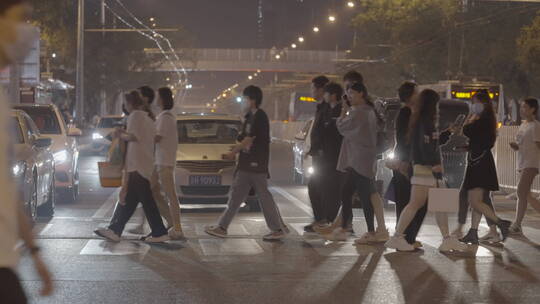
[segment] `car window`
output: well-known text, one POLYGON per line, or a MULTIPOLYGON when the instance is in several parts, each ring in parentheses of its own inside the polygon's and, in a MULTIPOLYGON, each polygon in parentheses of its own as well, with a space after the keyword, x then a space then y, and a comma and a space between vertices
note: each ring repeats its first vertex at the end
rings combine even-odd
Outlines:
POLYGON ((17 117, 13 117, 11 121, 11 129, 13 141, 16 144, 23 144, 24 142, 23 132, 22 131, 21 126, 17 117))
POLYGON ((33 135, 39 136, 39 133, 37 132, 37 128, 33 122, 28 116, 24 116, 24 119, 27 131, 27 137, 31 137, 33 135))
POLYGON ((98 124, 97 128, 110 129, 115 127, 120 124, 121 124, 122 120, 122 118, 120 117, 115 117, 113 118, 101 118, 98 124))
POLYGON ((41 134, 52 134, 50 135, 58 134, 62 134, 60 123, 53 109, 48 107, 16 107, 16 108, 24 111, 31 117, 38 129, 41 134))
POLYGON ((177 126, 178 126, 179 142, 181 144, 234 144, 240 131, 241 125, 240 121, 207 120, 186 120, 184 121, 178 121, 177 126))

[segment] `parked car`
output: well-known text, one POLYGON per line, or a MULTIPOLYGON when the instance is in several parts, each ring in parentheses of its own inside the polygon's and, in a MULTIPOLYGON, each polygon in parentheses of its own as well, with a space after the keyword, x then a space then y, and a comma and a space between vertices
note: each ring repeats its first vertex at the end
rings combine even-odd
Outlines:
POLYGON ((306 184, 308 179, 311 175, 315 173, 315 169, 312 165, 311 156, 306 155, 310 148, 311 142, 311 133, 313 124, 313 120, 308 120, 305 124, 301 131, 295 136, 293 147, 294 162, 293 171, 293 179, 295 183, 302 184, 306 184))
POLYGON ((100 117, 98 122, 95 128, 92 133, 92 137, 91 150, 95 153, 103 153, 107 152, 110 147, 111 143, 111 139, 110 135, 114 130, 114 128, 120 125, 123 121, 124 117, 120 115, 112 115, 100 117))
POLYGON ((51 104, 20 104, 13 107, 26 112, 33 120, 42 136, 50 138, 52 142, 51 148, 55 162, 55 184, 56 190, 61 192, 65 197, 68 202, 75 202, 79 193, 79 149, 76 137, 81 136, 82 131, 74 127, 68 127, 57 107, 51 104))
POLYGON ((55 200, 55 181, 54 183, 55 169, 54 159, 50 148, 52 141, 50 138, 42 137, 37 128, 29 116, 24 111, 13 110, 11 114, 11 128, 14 147, 13 170, 13 174, 19 194, 29 217, 35 221, 38 215, 43 216, 52 216, 54 212, 55 200))
MULTIPOLYGON (((179 146, 177 154, 176 180, 180 202, 185 207, 224 207, 228 200, 228 196, 230 191, 237 162, 222 159, 222 155, 230 151, 231 147, 236 144, 236 140, 241 129, 242 123, 239 117, 229 115, 209 114, 184 114, 178 116, 177 121, 179 140, 179 146)), ((260 211, 260 206, 253 190, 245 203, 250 211, 260 211)))

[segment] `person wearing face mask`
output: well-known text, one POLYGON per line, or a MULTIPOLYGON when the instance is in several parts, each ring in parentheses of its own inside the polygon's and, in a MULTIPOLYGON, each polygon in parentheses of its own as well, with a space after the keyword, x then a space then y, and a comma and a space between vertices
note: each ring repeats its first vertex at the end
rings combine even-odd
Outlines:
MULTIPOLYGON (((5 97, 0 85, 0 193, 2 193, 2 199, 0 203, 0 303, 25 304, 27 300, 19 279, 15 271, 18 263, 20 252, 18 248, 18 242, 22 240, 28 253, 32 258, 33 264, 43 284, 41 295, 46 296, 52 294, 53 288, 51 276, 45 264, 40 255, 40 249, 34 241, 30 224, 22 208, 15 186, 12 182, 10 160, 13 154, 9 128, 9 102, 5 97)), ((0 5, 0 70, 23 59, 29 53, 30 48, 38 37, 35 31, 24 21, 32 9, 26 1, 20 0, 1 0, 0 5)))
POLYGON ((283 239, 289 231, 282 219, 281 215, 272 195, 268 188, 270 147, 270 131, 269 120, 266 113, 260 108, 263 97, 262 89, 255 86, 247 86, 243 92, 244 99, 249 107, 238 140, 239 144, 233 146, 231 152, 223 155, 223 159, 234 160, 239 153, 238 162, 226 210, 222 214, 217 225, 206 227, 205 232, 214 237, 227 238, 227 230, 242 204, 247 198, 251 189, 255 190, 267 225, 271 232, 264 236, 263 240, 270 241, 283 239))
POLYGON ((497 134, 497 123, 488 90, 480 90, 473 96, 473 103, 471 109, 472 114, 463 128, 463 134, 469 138, 469 151, 466 171, 462 189, 467 192, 469 203, 473 209, 472 223, 471 228, 465 237, 460 240, 461 242, 478 244, 478 226, 482 215, 496 224, 500 231, 502 240, 503 241, 508 237, 511 222, 499 218, 492 207, 484 199, 486 191, 499 191, 499 186, 495 162, 491 150, 494 146, 497 134))
POLYGON ((517 134, 515 142, 510 143, 511 148, 518 152, 518 171, 520 175, 517 192, 518 194, 518 200, 515 220, 510 229, 511 234, 522 235, 522 230, 521 225, 526 212, 528 203, 537 211, 540 212, 540 202, 531 193, 532 183, 539 172, 540 162, 540 122, 536 119, 539 108, 538 100, 534 98, 525 98, 521 103, 520 111, 522 116, 525 120, 521 125, 517 134))

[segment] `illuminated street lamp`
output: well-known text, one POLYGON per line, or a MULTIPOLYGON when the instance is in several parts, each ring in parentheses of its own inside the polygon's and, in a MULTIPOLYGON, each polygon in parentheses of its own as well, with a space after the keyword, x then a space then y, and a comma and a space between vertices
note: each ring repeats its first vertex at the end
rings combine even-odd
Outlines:
POLYGON ((280 56, 282 55, 278 54, 274 56, 276 57, 275 58, 278 60, 282 57, 280 56))
POLYGON ((253 76, 249 75, 248 78, 250 80, 254 79, 253 78, 253 76))
POLYGON ((291 43, 291 47, 294 49, 298 47, 297 46, 294 42, 292 45, 291 43))
POLYGON ((354 8, 355 7, 355 3, 353 1, 349 1, 347 4, 348 7, 350 8, 354 8))
POLYGON ((319 27, 316 27, 316 25, 313 29, 314 32, 317 33, 320 31, 319 27))
POLYGON ((336 21, 336 17, 334 15, 330 15, 328 18, 329 21, 331 22, 335 22, 336 21))
POLYGON ((298 39, 298 41, 302 43, 303 42, 305 41, 304 37, 300 36, 298 39))
POLYGON ((155 20, 154 16, 153 18, 152 16, 149 20, 150 22, 154 22, 155 20))
POLYGON ((57 54, 56 53, 52 53, 51 57, 54 58, 58 57, 57 56, 57 54))

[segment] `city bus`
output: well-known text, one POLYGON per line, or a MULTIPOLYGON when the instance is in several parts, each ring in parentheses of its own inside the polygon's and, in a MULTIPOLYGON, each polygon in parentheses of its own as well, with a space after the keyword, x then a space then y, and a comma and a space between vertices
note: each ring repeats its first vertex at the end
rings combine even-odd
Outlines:
POLYGON ((494 110, 496 110, 498 122, 502 122, 505 114, 504 107, 504 96, 503 85, 501 84, 488 81, 484 81, 473 78, 469 80, 445 80, 430 84, 423 84, 419 85, 419 90, 428 89, 432 89, 439 93, 442 99, 460 100, 465 102, 470 105, 473 96, 478 90, 487 89, 494 104, 494 110))

